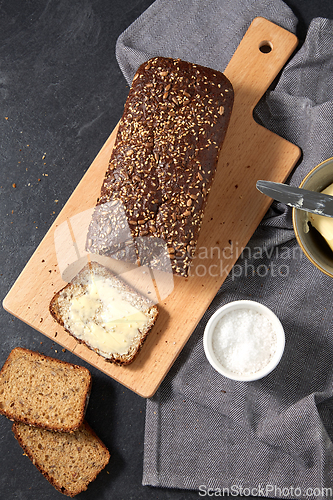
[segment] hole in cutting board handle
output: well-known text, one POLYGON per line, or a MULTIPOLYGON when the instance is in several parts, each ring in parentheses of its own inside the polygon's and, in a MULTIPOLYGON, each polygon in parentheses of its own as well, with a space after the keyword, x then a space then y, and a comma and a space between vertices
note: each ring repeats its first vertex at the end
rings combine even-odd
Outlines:
POLYGON ((271 52, 273 49, 273 45, 270 41, 264 40, 266 41, 262 41, 259 45, 259 49, 262 53, 266 54, 271 52))

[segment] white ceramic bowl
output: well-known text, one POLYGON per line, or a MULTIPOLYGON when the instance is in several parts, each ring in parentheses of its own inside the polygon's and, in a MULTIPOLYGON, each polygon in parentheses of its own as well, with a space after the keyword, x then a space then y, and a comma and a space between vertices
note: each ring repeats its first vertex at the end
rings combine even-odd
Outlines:
POLYGON ((212 367, 218 372, 227 378, 240 381, 251 381, 260 379, 270 373, 278 364, 283 354, 285 345, 285 336, 283 327, 280 321, 274 313, 267 307, 257 302, 250 300, 239 300, 227 304, 218 309, 209 320, 206 325, 203 338, 204 350, 207 358, 212 367), (213 349, 213 338, 215 328, 220 319, 228 313, 237 310, 251 310, 260 313, 266 317, 271 323, 276 335, 276 348, 274 353, 264 367, 257 371, 249 373, 238 373, 223 366, 217 357, 213 349))

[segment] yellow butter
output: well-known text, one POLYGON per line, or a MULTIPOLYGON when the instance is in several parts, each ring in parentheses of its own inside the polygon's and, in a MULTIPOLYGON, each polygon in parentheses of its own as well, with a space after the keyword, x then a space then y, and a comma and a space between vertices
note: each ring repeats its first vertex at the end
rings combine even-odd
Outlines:
MULTIPOLYGON (((312 213, 309 213, 309 219, 312 225, 325 239, 333 252, 333 218, 320 215, 312 213)), ((333 196, 333 183, 326 188, 321 193, 327 194, 333 196)))
POLYGON ((80 339, 92 345, 107 354, 125 354, 134 338, 138 334, 138 330, 144 327, 147 322, 147 316, 141 311, 122 298, 120 293, 114 288, 109 280, 105 278, 95 276, 87 286, 85 293, 72 299, 69 315, 69 325, 72 332, 80 339))

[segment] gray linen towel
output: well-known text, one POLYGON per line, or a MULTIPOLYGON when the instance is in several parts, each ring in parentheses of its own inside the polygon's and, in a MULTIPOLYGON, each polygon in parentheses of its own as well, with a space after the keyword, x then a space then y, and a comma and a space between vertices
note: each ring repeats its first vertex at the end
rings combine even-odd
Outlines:
MULTIPOLYGON (((223 493, 284 498, 325 498, 333 493, 333 381, 332 280, 314 267, 303 255, 294 237, 290 209, 278 203, 274 203, 268 212, 155 396, 147 400, 143 484, 197 490, 201 496, 223 493), (202 335, 206 322, 218 307, 232 300, 249 298, 264 303, 278 315, 285 329, 286 337, 285 353, 279 366, 264 379, 250 383, 236 382, 223 378, 211 368, 203 354, 202 335)), ((245 0, 158 0, 121 35, 117 43, 117 59, 126 78, 130 82, 138 65, 151 56, 160 55, 179 57, 223 71, 253 18, 260 15, 294 32, 297 21, 283 1, 245 0)), ((318 18, 312 21, 305 43, 284 69, 274 90, 269 91, 256 108, 256 117, 263 125, 301 147, 303 152, 302 160, 290 177, 289 182, 295 185, 319 162, 333 155, 333 21, 318 18)))

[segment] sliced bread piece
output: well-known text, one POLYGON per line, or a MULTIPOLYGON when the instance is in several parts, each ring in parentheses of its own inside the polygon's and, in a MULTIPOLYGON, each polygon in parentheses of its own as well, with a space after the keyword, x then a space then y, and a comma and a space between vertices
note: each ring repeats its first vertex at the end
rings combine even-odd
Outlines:
POLYGON ((57 322, 63 326, 72 336, 109 361, 121 365, 129 364, 134 360, 142 346, 158 315, 158 308, 151 301, 134 289, 105 267, 93 261, 84 267, 69 284, 55 294, 50 304, 50 312, 57 322))
POLYGON ((99 473, 109 462, 110 455, 107 448, 85 421, 80 428, 71 433, 61 433, 30 426, 23 423, 14 422, 12 429, 16 438, 26 454, 38 469, 57 490, 66 495, 72 497, 87 489, 89 483, 94 480, 99 473))
POLYGON ((84 367, 65 362, 28 349, 17 347, 12 350, 0 372, 0 413, 12 420, 18 421, 56 431, 65 431, 70 432, 75 430, 82 424, 91 389, 92 379, 90 372, 84 367))

